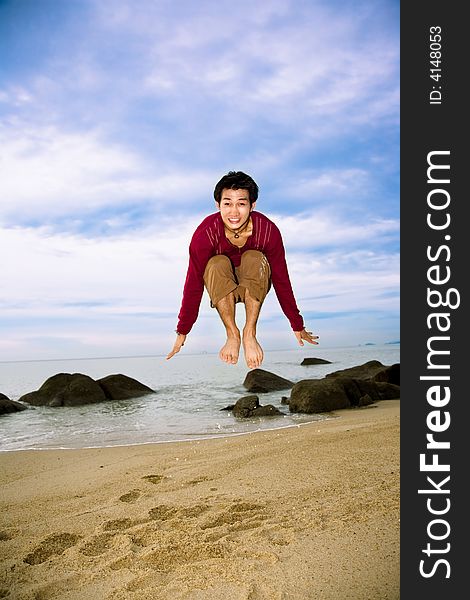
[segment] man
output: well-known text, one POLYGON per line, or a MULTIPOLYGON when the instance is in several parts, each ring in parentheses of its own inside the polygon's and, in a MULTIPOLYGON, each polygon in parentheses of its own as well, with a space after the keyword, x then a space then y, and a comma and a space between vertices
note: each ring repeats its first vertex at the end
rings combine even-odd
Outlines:
POLYGON ((258 186, 251 177, 242 172, 231 171, 215 185, 214 196, 218 211, 205 218, 193 234, 189 250, 189 263, 178 320, 176 341, 167 359, 179 352, 197 318, 205 285, 211 300, 211 306, 216 308, 225 328, 227 339, 219 353, 220 359, 229 364, 237 364, 241 344, 243 344, 245 358, 248 368, 260 367, 264 356, 256 337, 256 327, 263 302, 272 284, 284 313, 289 321, 299 344, 303 346, 305 341, 316 345, 318 337, 305 330, 303 319, 296 304, 289 277, 281 235, 276 225, 264 215, 254 210, 258 196, 258 186), (235 320, 235 305, 239 302, 245 303, 246 320, 241 336, 235 320))

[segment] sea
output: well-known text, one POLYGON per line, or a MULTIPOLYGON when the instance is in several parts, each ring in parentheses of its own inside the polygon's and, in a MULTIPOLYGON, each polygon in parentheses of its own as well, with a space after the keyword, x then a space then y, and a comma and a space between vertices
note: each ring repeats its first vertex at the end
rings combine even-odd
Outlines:
MULTIPOLYGON (((16 401, 24 394, 38 389, 46 379, 58 373, 82 373, 96 379, 109 375, 120 373, 136 379, 153 389, 155 393, 139 398, 73 407, 31 407, 27 410, 0 416, 0 451, 94 448, 201 439, 246 434, 256 431, 296 426, 332 417, 324 415, 290 414, 287 406, 281 402, 282 396, 289 396, 289 390, 258 394, 261 405, 272 404, 282 411, 282 416, 261 417, 237 420, 226 408, 248 393, 243 384, 248 371, 241 355, 238 365, 228 365, 220 361, 217 354, 180 354, 168 361, 162 356, 148 356, 8 362, 0 362, 0 392, 16 401)), ((266 352, 262 368, 292 381, 321 378, 331 372, 359 365, 371 360, 377 360, 386 366, 400 362, 400 344, 388 344, 316 349, 304 348, 266 352), (302 359, 313 356, 329 361, 329 364, 301 366, 302 359)))

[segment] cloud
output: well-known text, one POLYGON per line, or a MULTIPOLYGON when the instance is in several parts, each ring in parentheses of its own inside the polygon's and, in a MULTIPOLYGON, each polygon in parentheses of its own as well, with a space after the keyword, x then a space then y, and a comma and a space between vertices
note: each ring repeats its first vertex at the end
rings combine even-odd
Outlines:
POLYGON ((296 130, 296 135, 308 139, 325 139, 332 135, 344 134, 357 126, 373 128, 386 119, 398 123, 398 82, 399 52, 395 20, 385 18, 392 8, 389 2, 370 10, 364 2, 350 11, 318 2, 300 5, 288 2, 269 2, 257 7, 248 2, 238 3, 236 16, 230 3, 183 2, 176 4, 165 2, 136 4, 125 1, 116 1, 111 4, 96 2, 77 20, 68 23, 67 36, 73 40, 65 58, 55 56, 43 64, 42 72, 29 79, 29 85, 43 116, 47 109, 47 101, 54 103, 54 114, 79 111, 80 116, 90 119, 90 106, 108 126, 133 122, 137 112, 143 111, 178 130, 178 123, 184 122, 186 132, 198 131, 201 136, 212 123, 211 135, 224 141, 251 132, 254 122, 286 131, 296 130), (115 60, 111 60, 109 48, 114 48, 115 60), (234 116, 227 127, 227 114, 234 116))
MULTIPOLYGON (((395 219, 373 219, 357 222, 350 220, 344 215, 337 215, 334 208, 329 212, 327 206, 325 208, 311 212, 306 212, 293 216, 267 213, 272 220, 280 225, 284 242, 286 246, 296 250, 300 248, 316 250, 326 247, 344 249, 359 245, 364 249, 370 247, 385 247, 387 240, 396 242, 399 231, 399 222, 395 219)), ((336 255, 341 257, 341 252, 336 255)))
POLYGON ((18 128, 6 131, 0 150, 0 162, 2 166, 2 175, 0 179, 0 194, 2 201, 0 208, 0 218, 21 223, 25 218, 34 221, 42 219, 48 220, 69 215, 71 219, 88 212, 110 208, 110 218, 122 207, 134 202, 146 204, 162 202, 166 204, 189 202, 194 189, 212 189, 214 178, 213 174, 206 172, 176 172, 165 164, 159 173, 155 174, 145 158, 122 146, 102 141, 96 132, 69 133, 53 128, 18 128))

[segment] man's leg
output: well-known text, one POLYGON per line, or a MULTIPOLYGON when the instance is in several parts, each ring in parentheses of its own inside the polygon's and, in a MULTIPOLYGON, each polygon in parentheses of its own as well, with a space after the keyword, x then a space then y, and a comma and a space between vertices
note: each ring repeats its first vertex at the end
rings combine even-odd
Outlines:
POLYGON ((261 302, 251 297, 249 290, 246 288, 244 303, 245 303, 246 317, 246 322, 243 331, 243 345, 246 363, 249 368, 256 368, 260 366, 264 358, 264 354, 262 349, 256 338, 256 327, 261 308, 261 302))
POLYGON ((264 354, 262 349, 256 338, 256 330, 262 304, 270 288, 270 278, 271 272, 269 264, 266 258, 261 252, 254 250, 248 250, 242 256, 241 264, 237 272, 239 279, 240 288, 245 290, 244 299, 246 314, 246 321, 243 330, 243 345, 246 363, 249 368, 256 368, 260 366, 264 358, 264 354))
POLYGON ((240 333, 235 320, 235 297, 233 292, 231 292, 221 299, 215 306, 225 327, 227 339, 226 342, 219 353, 219 357, 225 362, 231 364, 236 364, 238 360, 241 341, 240 337, 240 333))
POLYGON ((230 259, 223 255, 218 255, 213 257, 209 260, 204 273, 204 282, 211 299, 211 305, 216 308, 226 330, 227 339, 218 356, 225 362, 229 364, 236 364, 238 360, 241 341, 240 333, 235 320, 235 298, 234 291, 238 286, 230 259))

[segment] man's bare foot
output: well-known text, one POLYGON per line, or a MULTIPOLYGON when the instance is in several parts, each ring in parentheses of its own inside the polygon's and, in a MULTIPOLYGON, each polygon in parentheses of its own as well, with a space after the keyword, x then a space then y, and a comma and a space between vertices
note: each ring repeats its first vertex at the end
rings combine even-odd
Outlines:
POLYGON ((229 364, 236 364, 238 361, 240 346, 240 337, 228 336, 225 344, 219 352, 219 356, 221 360, 229 364))
POLYGON ((252 369, 260 366, 264 358, 264 354, 262 349, 254 335, 244 333, 243 338, 243 345, 245 357, 246 362, 248 367, 252 369))

